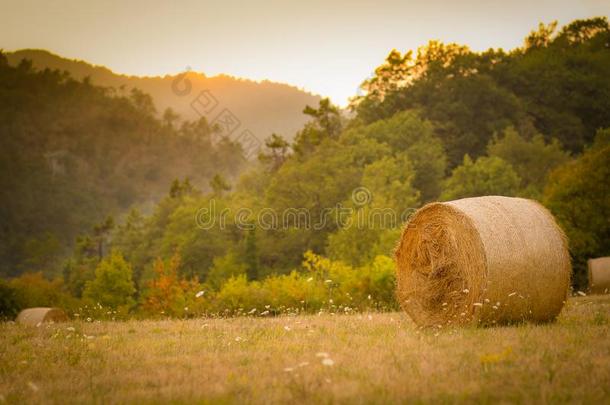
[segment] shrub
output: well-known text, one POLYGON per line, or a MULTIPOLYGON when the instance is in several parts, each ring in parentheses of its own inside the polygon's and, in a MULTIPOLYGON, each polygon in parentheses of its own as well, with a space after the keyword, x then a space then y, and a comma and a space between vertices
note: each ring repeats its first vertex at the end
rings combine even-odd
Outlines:
POLYGON ((3 280, 0 280, 0 321, 5 320, 10 320, 14 319, 22 307, 18 299, 18 291, 13 287, 3 280))
POLYGON ((87 282, 84 292, 84 297, 92 302, 115 311, 120 311, 122 314, 128 312, 135 304, 133 297, 135 293, 135 287, 132 278, 132 270, 130 265, 126 262, 121 254, 117 252, 113 252, 110 256, 100 262, 95 271, 95 276, 94 280, 87 282))

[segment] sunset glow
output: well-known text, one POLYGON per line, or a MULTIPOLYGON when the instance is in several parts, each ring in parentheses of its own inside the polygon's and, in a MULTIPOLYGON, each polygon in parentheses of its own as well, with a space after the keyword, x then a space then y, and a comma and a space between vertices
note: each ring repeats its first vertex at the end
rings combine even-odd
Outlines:
POLYGON ((560 1, 519 1, 512 2, 473 0, 458 2, 434 0, 424 2, 408 1, 327 1, 315 0, 306 2, 268 1, 185 1, 181 2, 151 1, 91 1, 61 0, 50 2, 24 1, 4 1, 0 3, 0 48, 10 51, 25 48, 42 48, 65 57, 80 59, 107 66, 116 72, 134 75, 161 75, 179 72, 190 67, 209 76, 222 73, 257 80, 267 79, 291 84, 330 98, 342 106, 356 93, 358 86, 393 48, 401 50, 415 49, 432 39, 466 44, 476 51, 499 46, 510 49, 521 45, 525 35, 540 22, 558 20, 560 24, 576 19, 610 13, 610 3, 602 0, 560 1))

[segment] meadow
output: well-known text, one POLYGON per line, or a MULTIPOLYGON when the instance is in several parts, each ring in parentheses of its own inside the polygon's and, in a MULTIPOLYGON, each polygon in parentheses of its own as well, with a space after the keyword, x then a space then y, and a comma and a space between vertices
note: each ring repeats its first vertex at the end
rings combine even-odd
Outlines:
POLYGON ((483 328, 441 329, 420 329, 402 312, 379 313, 299 315, 268 317, 201 318, 185 320, 130 321, 120 322, 84 320, 28 327, 9 322, 0 324, 0 402, 13 403, 364 403, 610 403, 610 296, 571 297, 555 323, 538 325, 530 324, 483 328))

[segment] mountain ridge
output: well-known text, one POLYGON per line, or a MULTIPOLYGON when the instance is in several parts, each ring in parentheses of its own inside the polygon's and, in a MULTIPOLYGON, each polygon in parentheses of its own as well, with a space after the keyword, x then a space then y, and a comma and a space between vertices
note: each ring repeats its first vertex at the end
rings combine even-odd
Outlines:
POLYGON ((134 87, 151 95, 160 115, 169 107, 183 119, 194 120, 204 116, 212 123, 225 110, 229 110, 238 125, 235 129, 235 134, 248 130, 255 135, 258 140, 262 141, 273 133, 279 133, 291 141, 296 133, 307 121, 307 117, 301 113, 306 105, 317 105, 321 97, 289 84, 274 82, 267 79, 259 81, 223 74, 208 76, 201 72, 190 71, 162 76, 141 76, 118 73, 103 65, 96 65, 80 59, 70 59, 44 49, 23 49, 4 53, 9 63, 14 66, 24 59, 30 60, 34 68, 65 71, 78 80, 88 79, 95 85, 113 88, 119 92, 123 91, 128 92, 134 87), (193 106, 204 91, 208 94, 205 100, 217 105, 204 111, 193 106), (185 79, 191 82, 190 91, 185 93, 185 79))

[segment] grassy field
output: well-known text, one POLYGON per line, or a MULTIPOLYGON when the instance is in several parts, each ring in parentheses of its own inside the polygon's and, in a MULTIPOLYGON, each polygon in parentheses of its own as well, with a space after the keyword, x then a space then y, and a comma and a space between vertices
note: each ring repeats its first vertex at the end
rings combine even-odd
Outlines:
POLYGON ((610 403, 610 296, 572 298, 555 324, 452 330, 418 330, 403 313, 378 313, 349 315, 291 316, 268 318, 201 319, 180 321, 76 322, 36 327, 25 327, 9 323, 0 324, 0 402, 17 403, 193 403, 328 403, 461 402, 494 403, 498 401, 514 403, 610 403))

